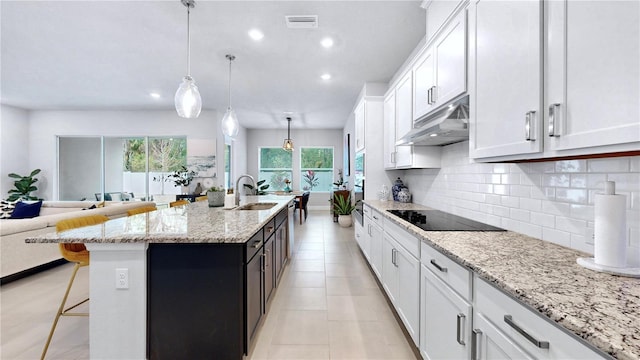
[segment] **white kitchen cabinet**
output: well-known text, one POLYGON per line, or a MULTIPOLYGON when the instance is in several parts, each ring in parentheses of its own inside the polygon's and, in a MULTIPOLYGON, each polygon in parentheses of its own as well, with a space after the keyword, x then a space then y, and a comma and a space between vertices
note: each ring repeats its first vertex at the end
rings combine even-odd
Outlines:
MULTIPOLYGON (((413 127, 412 98, 413 97, 412 88, 412 73, 408 72, 400 81, 396 87, 395 104, 395 141, 409 132, 413 127)), ((395 166, 398 168, 405 168, 412 167, 413 163, 413 146, 396 146, 395 166)))
POLYGON ((370 259, 370 244, 369 235, 367 231, 365 231, 367 225, 361 225, 354 221, 354 233, 355 239, 366 259, 370 259))
POLYGON ((385 290, 395 308, 407 331, 416 345, 419 345, 419 306, 420 264, 419 260, 403 247, 390 235, 385 232, 383 236, 383 246, 382 283, 385 290))
POLYGON ((541 53, 542 2, 529 0, 501 2, 485 0, 475 0, 470 4, 469 13, 470 45, 469 54, 469 78, 474 80, 470 87, 470 158, 478 158, 517 154, 537 153, 542 151, 541 131, 542 115, 542 60, 541 53), (525 134, 527 120, 530 124, 530 133, 525 134))
POLYGON ((366 137, 365 130, 365 121, 366 115, 365 100, 363 99, 358 104, 354 110, 355 128, 355 151, 357 152, 365 149, 365 138, 366 137))
POLYGON ((460 6, 463 1, 461 0, 447 0, 443 1, 439 0, 427 0, 422 6, 426 11, 426 36, 427 42, 433 38, 437 34, 441 27, 445 24, 447 19, 455 12, 456 8, 460 6))
POLYGON ((545 152, 553 152, 548 156, 562 156, 562 150, 587 148, 586 153, 613 151, 607 148, 593 149, 593 147, 622 144, 636 143, 634 148, 613 150, 637 150, 640 139, 640 62, 640 1, 567 1, 546 1, 547 33, 545 86, 546 100, 545 152))
POLYGON ((386 97, 385 97, 383 106, 384 106, 384 147, 383 153, 384 163, 384 169, 395 169, 396 165, 395 163, 396 149, 395 143, 396 141, 396 120, 395 116, 396 108, 395 104, 396 100, 395 89, 392 89, 386 97))
POLYGON ((383 262, 382 245, 383 232, 382 227, 382 215, 371 207, 365 204, 363 207, 364 217, 365 242, 366 242, 368 249, 368 257, 369 263, 374 272, 379 279, 382 279, 382 266, 383 262))
POLYGON ((476 360, 505 359, 512 359, 516 360, 525 359, 535 359, 527 353, 510 339, 506 334, 499 330, 481 314, 474 312, 473 317, 474 327, 472 337, 473 343, 471 347, 471 359, 476 360))
POLYGON ((418 59, 413 68, 413 119, 417 120, 447 102, 466 91, 467 66, 466 35, 466 11, 462 10, 448 22, 432 43, 418 59))
POLYGON ((423 264, 421 268, 420 325, 420 351, 424 359, 466 359, 470 358, 471 338, 471 323, 472 317, 471 304, 457 293, 423 264))
MULTIPOLYGON (((475 335, 476 347, 479 343, 479 349, 482 354, 499 349, 503 352, 510 354, 515 353, 516 358, 521 358, 521 354, 527 354, 527 357, 539 359, 600 359, 604 357, 592 350, 578 340, 543 318, 515 300, 511 298, 476 275, 473 282, 474 298, 473 310, 474 314, 474 334, 478 329, 483 333, 475 335), (489 323, 492 327, 487 325, 483 323, 489 323)), ((480 355, 480 359, 487 359, 496 358, 490 353, 484 357, 480 355)))

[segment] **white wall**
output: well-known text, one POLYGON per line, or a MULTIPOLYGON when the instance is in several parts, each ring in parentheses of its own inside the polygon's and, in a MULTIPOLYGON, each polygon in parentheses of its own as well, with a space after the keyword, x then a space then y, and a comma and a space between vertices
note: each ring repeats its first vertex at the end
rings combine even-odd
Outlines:
MULTIPOLYGON (((41 168, 43 176, 48 180, 40 185, 45 185, 39 192, 39 196, 49 200, 57 198, 56 153, 56 136, 90 135, 101 136, 120 136, 124 137, 141 136, 184 136, 197 139, 215 139, 217 144, 217 160, 218 174, 224 174, 224 165, 222 160, 224 145, 224 140, 219 129, 220 116, 217 111, 203 110, 199 118, 195 119, 187 119, 179 118, 173 110, 165 111, 29 111, 28 143, 29 155, 28 163, 30 168, 41 168)), ((17 131, 3 132, 1 139, 4 147, 4 141, 20 135, 17 131)))
POLYGON ((59 165, 60 177, 62 184, 59 189, 59 199, 70 200, 80 200, 83 198, 90 200, 95 200, 95 193, 99 193, 101 188, 101 139, 98 137, 67 137, 60 140, 59 145, 60 161, 59 165))
MULTIPOLYGON (((7 176, 10 173, 16 173, 20 175, 27 175, 36 168, 29 165, 29 143, 28 139, 29 131, 28 111, 17 108, 0 104, 0 198, 4 199, 8 196, 7 192, 13 188, 13 180, 7 176)), ((40 187, 42 180, 42 175, 38 175, 39 182, 34 185, 40 187)))
POLYGON ((627 196, 627 223, 629 238, 628 262, 635 266, 640 266, 640 156, 629 157, 508 164, 471 163, 468 157, 468 141, 447 146, 443 149, 442 168, 427 170, 406 170, 402 178, 413 194, 413 202, 456 214, 593 254, 592 241, 586 237, 594 230, 594 193, 603 191, 605 180, 616 181, 616 192, 627 196))
MULTIPOLYGON (((338 169, 342 169, 343 137, 343 130, 317 130, 291 130, 291 135, 296 149, 293 154, 293 173, 292 186, 293 190, 301 190, 301 181, 299 172, 300 166, 300 155, 299 148, 305 146, 334 146, 334 180, 336 179, 338 169)), ((281 147, 287 134, 286 129, 278 130, 248 129, 247 132, 247 173, 251 175, 258 181, 258 155, 259 147, 264 146, 270 146, 281 147)), ((327 192, 312 193, 309 199, 309 207, 329 209, 329 201, 330 194, 327 192)))

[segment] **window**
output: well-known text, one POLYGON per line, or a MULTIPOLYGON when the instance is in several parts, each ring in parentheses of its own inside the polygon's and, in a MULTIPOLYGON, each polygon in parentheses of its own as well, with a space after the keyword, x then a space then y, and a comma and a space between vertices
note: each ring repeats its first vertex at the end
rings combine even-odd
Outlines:
POLYGON ((300 156, 301 186, 302 190, 314 192, 327 192, 332 189, 333 179, 333 161, 334 151, 333 147, 302 147, 300 150, 300 156))
POLYGON ((292 180, 292 153, 286 151, 279 147, 261 147, 259 150, 259 178, 255 181, 265 180, 269 187, 266 191, 283 191, 286 185, 285 179, 292 180))
POLYGON ((224 159, 224 183, 227 189, 234 187, 231 183, 231 145, 229 144, 225 144, 224 159))

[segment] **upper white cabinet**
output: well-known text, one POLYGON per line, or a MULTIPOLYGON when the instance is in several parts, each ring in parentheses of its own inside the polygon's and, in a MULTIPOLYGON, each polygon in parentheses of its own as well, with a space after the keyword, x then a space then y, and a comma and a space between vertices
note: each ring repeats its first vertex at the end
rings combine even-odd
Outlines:
POLYGON ((395 140, 396 142, 396 134, 395 129, 396 125, 395 110, 396 95, 394 90, 391 90, 384 100, 384 151, 383 150, 384 166, 385 169, 394 169, 396 165, 395 163, 396 151, 395 140))
POLYGON ((479 158, 513 154, 522 154, 542 152, 541 132, 542 110, 542 64, 541 51, 542 1, 503 1, 477 0, 471 3, 469 10, 470 43, 469 58, 470 65, 469 78, 475 80, 470 83, 470 158, 479 158), (525 134, 526 123, 529 123, 529 133, 525 134))
POLYGON ((413 68, 413 120, 418 119, 466 91, 466 63, 466 11, 462 10, 446 24, 430 45, 417 60, 413 68))
MULTIPOLYGON (((412 105, 412 73, 408 72, 399 82, 395 90, 396 94, 395 98, 396 102, 395 108, 396 112, 395 117, 396 120, 395 127, 396 140, 408 133, 413 128, 412 105)), ((413 146, 397 146, 396 149, 395 164, 397 168, 405 168, 413 166, 413 146)))
POLYGON ((421 5, 426 11, 426 37, 427 41, 431 40, 437 33, 440 28, 445 24, 447 19, 456 9, 462 1, 450 0, 445 1, 433 0, 427 0, 421 5))
POLYGON ((636 1, 524 1, 499 2, 476 0, 471 3, 469 11, 470 44, 469 49, 469 71, 471 103, 470 120, 470 158, 502 161, 611 153, 640 150, 640 43, 640 3, 636 1))
POLYGON ((365 116, 366 118, 365 100, 362 100, 356 107, 354 111, 355 125, 355 150, 356 152, 364 150, 365 146, 365 116))
MULTIPOLYGON (((553 151, 639 142, 640 136, 640 1, 567 1, 545 2, 547 13, 546 86, 546 102, 545 151, 553 151)), ((559 152, 554 155, 563 155, 559 152)))

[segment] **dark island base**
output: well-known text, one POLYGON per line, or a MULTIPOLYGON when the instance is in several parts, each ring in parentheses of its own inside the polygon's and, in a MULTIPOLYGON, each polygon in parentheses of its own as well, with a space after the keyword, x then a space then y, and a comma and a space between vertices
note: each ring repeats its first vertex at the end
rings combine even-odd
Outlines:
POLYGON ((229 244, 150 244, 148 254, 148 326, 147 355, 149 359, 228 359, 233 360, 242 359, 245 347, 244 310, 244 246, 229 244))

